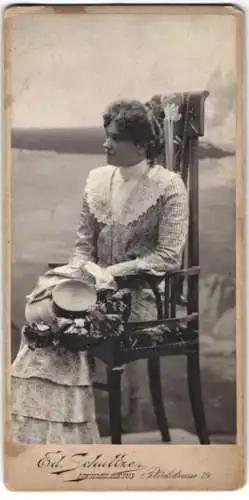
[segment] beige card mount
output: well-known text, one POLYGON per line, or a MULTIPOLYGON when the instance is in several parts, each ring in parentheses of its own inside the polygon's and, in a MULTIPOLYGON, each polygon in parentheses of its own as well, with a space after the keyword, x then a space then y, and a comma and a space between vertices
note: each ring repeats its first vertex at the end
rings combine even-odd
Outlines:
MULTIPOLYGON (((74 490, 233 490, 244 484, 244 186, 244 14, 239 8, 231 6, 14 6, 6 9, 4 19, 5 51, 5 388, 5 485, 14 491, 74 490), (86 201, 92 219, 84 215, 79 235, 88 229, 88 242, 101 252, 108 233, 112 244, 105 254, 106 261, 96 260, 101 283, 112 283, 106 267, 126 263, 133 277, 126 285, 136 299, 131 322, 124 324, 115 338, 92 343, 87 351, 70 352, 45 329, 35 329, 35 337, 27 337, 25 305, 39 278, 61 266, 64 270, 55 279, 84 279, 77 272, 77 265, 69 270, 67 265, 74 245, 79 215, 83 216, 81 200, 86 181, 93 172, 95 191, 90 185, 86 201), (134 188, 137 178, 124 179, 116 175, 115 194, 112 206, 109 177, 112 167, 106 164, 104 141, 112 141, 121 149, 126 142, 104 130, 102 114, 110 102, 135 99, 143 104, 161 148, 155 164, 134 188), (188 193, 189 228, 182 260, 177 272, 160 274, 153 260, 142 263, 147 244, 153 252, 175 248, 172 234, 179 232, 179 215, 183 202, 178 190, 170 199, 165 193, 178 173, 188 193), (131 186, 123 222, 115 218, 113 206, 124 196, 123 184, 131 186), (139 268, 138 285, 134 281, 134 261, 139 268), (96 176, 94 168, 105 169, 96 176), (158 316, 150 316, 156 308, 158 316)), ((141 154, 133 135, 122 155, 141 154)), ((82 336, 88 330, 80 312, 76 325, 82 336)), ((50 298, 49 294, 36 302, 42 307, 50 298)), ((123 119, 123 127, 129 127, 129 113, 123 119)), ((114 172, 123 172, 119 163, 114 172)), ((137 173, 144 167, 138 162, 137 173)), ((140 125, 133 134, 140 133, 140 125)))

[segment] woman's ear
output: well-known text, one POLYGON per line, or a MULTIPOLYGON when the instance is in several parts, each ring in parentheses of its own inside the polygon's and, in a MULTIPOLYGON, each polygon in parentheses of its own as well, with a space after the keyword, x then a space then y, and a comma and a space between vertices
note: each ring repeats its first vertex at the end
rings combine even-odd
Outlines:
POLYGON ((146 150, 145 146, 139 145, 135 146, 137 147, 138 154, 145 157, 146 155, 146 150))

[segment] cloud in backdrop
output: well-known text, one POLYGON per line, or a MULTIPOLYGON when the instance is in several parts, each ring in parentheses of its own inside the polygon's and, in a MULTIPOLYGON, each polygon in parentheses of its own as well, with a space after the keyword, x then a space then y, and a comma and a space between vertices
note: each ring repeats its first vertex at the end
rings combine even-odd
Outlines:
POLYGON ((231 15, 190 15, 86 14, 69 15, 48 13, 30 14, 13 16, 11 30, 12 116, 12 128, 31 128, 96 127, 101 126, 101 114, 106 105, 113 99, 124 97, 146 100, 155 93, 207 89, 210 93, 206 106, 207 111, 206 138, 212 142, 234 145, 235 136, 236 58, 236 33, 235 18, 231 15))

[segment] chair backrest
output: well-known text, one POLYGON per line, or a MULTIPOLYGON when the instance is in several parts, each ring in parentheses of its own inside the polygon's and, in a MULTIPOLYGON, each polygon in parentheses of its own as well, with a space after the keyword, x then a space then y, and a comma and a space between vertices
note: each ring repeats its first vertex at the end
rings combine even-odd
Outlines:
MULTIPOLYGON (((199 266, 199 164, 199 154, 198 149, 199 137, 204 135, 205 100, 209 94, 206 90, 201 92, 197 92, 168 95, 160 99, 163 104, 165 114, 164 125, 165 146, 164 159, 164 166, 180 174, 188 190, 189 196, 189 226, 188 241, 183 255, 182 268, 190 270, 199 266)), ((187 277, 187 293, 186 302, 188 314, 199 311, 199 277, 198 273, 190 273, 187 277)), ((177 300, 183 294, 184 278, 180 275, 171 277, 171 298, 167 297, 169 291, 165 290, 165 303, 168 308, 170 302, 170 309, 168 312, 171 317, 175 314, 177 300)), ((198 321, 196 321, 196 327, 198 330, 198 321)))

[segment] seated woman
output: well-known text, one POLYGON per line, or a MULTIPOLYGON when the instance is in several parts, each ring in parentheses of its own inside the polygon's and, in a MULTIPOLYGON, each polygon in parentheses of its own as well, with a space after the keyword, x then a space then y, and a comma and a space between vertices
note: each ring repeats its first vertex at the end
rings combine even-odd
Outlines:
MULTIPOLYGON (((103 115, 106 138, 104 146, 107 158, 107 165, 92 170, 87 179, 82 200, 80 219, 74 253, 68 265, 50 271, 40 278, 36 287, 26 300, 26 320, 30 323, 39 321, 52 322, 54 316, 51 297, 53 287, 65 277, 84 279, 86 270, 93 274, 91 263, 97 263, 96 286, 112 286, 116 278, 147 272, 160 276, 167 271, 179 268, 188 228, 188 206, 186 189, 179 175, 166 169, 155 161, 163 146, 163 135, 158 121, 153 114, 153 108, 137 101, 121 101, 111 103, 103 115)), ((12 368, 12 420, 14 441, 26 443, 62 443, 66 444, 95 443, 99 440, 91 382, 86 353, 44 348, 30 351, 24 338, 12 368)), ((147 320, 155 313, 155 308, 148 307, 148 295, 142 284, 133 286, 130 320, 147 320)), ((132 381, 136 380, 140 362, 133 362, 127 369, 128 376, 132 381)))

